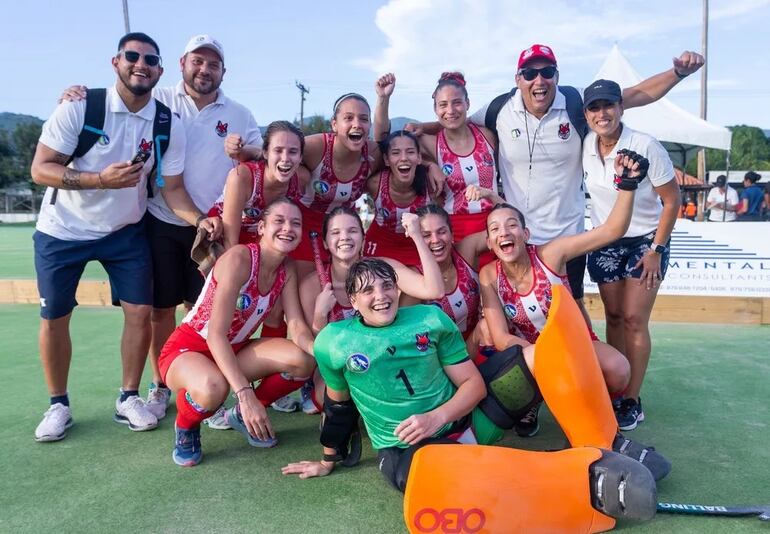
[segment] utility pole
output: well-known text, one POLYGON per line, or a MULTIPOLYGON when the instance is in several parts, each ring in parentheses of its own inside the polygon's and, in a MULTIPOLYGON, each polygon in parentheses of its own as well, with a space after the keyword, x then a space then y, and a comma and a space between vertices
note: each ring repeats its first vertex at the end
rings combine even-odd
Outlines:
MULTIPOLYGON (((700 103, 700 117, 703 121, 707 119, 707 86, 708 56, 707 50, 708 46, 708 0, 703 0, 702 42, 702 54, 706 60, 701 70, 700 103)), ((706 172, 705 149, 700 149, 698 153, 698 178, 705 181, 706 172)))
POLYGON ((295 80, 295 85, 301 94, 301 100, 300 123, 300 129, 304 129, 304 103, 306 99, 304 95, 310 92, 308 88, 307 88, 300 82, 295 80))
POLYGON ((124 21, 125 29, 125 34, 130 33, 129 11, 128 10, 128 0, 122 0, 123 8, 124 21))

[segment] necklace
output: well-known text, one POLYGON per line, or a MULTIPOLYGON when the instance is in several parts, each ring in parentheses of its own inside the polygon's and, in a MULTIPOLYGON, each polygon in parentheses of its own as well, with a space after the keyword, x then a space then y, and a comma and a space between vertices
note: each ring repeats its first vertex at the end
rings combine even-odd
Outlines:
POLYGON ((529 182, 532 178, 532 171, 533 151, 534 153, 536 139, 539 127, 539 123, 533 134, 531 141, 528 127, 529 119, 528 120, 529 115, 525 107, 524 111, 525 123, 525 129, 527 137, 528 147, 529 166, 528 173, 528 183, 527 190, 526 203, 527 209, 529 206, 529 182))

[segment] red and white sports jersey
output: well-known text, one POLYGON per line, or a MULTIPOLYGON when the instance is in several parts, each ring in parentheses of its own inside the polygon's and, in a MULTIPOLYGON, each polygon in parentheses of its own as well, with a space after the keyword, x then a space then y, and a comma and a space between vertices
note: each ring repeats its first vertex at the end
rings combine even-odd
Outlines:
MULTIPOLYGON (((258 279, 260 264, 260 246, 256 243, 250 243, 246 245, 251 253, 251 270, 249 278, 240 288, 232 321, 227 336, 230 343, 235 344, 249 339, 259 327, 280 296, 286 281, 286 272, 283 263, 279 268, 272 286, 266 295, 260 294, 258 286, 258 279)), ((213 270, 209 274, 199 297, 194 306, 181 322, 190 325, 202 338, 207 339, 209 322, 217 286, 213 270)))
MULTIPOLYGON (((327 324, 350 318, 356 315, 356 310, 351 306, 342 306, 335 298, 335 303, 330 311, 327 315, 327 324)), ((325 265, 327 279, 331 281, 331 264, 325 265)), ((323 282, 319 279, 319 282, 323 288, 323 282)))
MULTIPOLYGON (((452 260, 457 273, 457 285, 453 291, 444 295, 441 299, 426 301, 426 303, 437 305, 454 321, 465 338, 473 331, 480 318, 481 304, 479 279, 478 275, 464 259, 461 255, 453 250, 452 255, 452 260)), ((421 265, 417 268, 422 272, 421 265)))
POLYGON ((562 276, 552 272, 540 259, 537 254, 535 245, 528 244, 526 248, 532 267, 534 280, 532 289, 526 294, 520 294, 509 284, 500 261, 496 259, 497 288, 510 333, 524 339, 530 343, 535 343, 541 331, 545 325, 552 298, 552 293, 551 289, 553 285, 563 285, 569 289, 569 282, 566 275, 562 276))
POLYGON ((493 204, 488 200, 484 199, 480 201, 468 202, 465 196, 466 186, 473 185, 492 190, 496 192, 497 187, 495 183, 496 170, 492 148, 477 125, 467 122, 468 126, 473 134, 475 143, 473 151, 469 155, 462 156, 453 152, 449 146, 443 129, 438 133, 436 150, 437 162, 446 178, 443 191, 445 196, 444 207, 448 214, 463 214, 487 212, 491 210, 493 204))
POLYGON ((426 206, 430 202, 430 199, 427 194, 423 195, 417 195, 413 201, 407 206, 399 206, 392 199, 390 194, 389 183, 392 172, 388 169, 384 169, 380 175, 379 185, 376 197, 374 200, 375 210, 375 220, 380 227, 386 230, 403 235, 405 232, 401 222, 401 216, 405 213, 415 213, 418 208, 426 206))
MULTIPOLYGON (((252 183, 252 191, 250 196, 243 207, 241 233, 249 233, 255 236, 257 232, 256 227, 263 211, 268 203, 265 199, 264 190, 264 177, 266 160, 260 158, 260 160, 240 163, 250 171, 252 183)), ((287 191, 285 196, 294 199, 298 198, 300 194, 299 176, 295 173, 290 179, 287 191)), ((222 193, 209 212, 208 216, 218 216, 222 218, 226 186, 222 193)))
POLYGON ((368 145, 364 143, 361 154, 361 164, 354 178, 347 182, 341 182, 333 171, 333 147, 336 136, 332 133, 324 133, 324 151, 322 159, 318 166, 311 173, 311 178, 305 190, 298 199, 304 206, 321 213, 327 213, 338 206, 344 205, 351 206, 363 194, 366 181, 370 173, 370 165, 368 151, 368 145))

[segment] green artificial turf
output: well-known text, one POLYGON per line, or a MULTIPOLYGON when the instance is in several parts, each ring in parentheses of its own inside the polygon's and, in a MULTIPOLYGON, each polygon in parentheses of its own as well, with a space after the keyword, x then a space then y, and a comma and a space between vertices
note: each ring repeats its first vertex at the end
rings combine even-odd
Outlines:
MULTIPOLYGON (((35 279, 33 243, 32 236, 35 230, 31 224, 1 224, 0 229, 0 258, 2 258, 2 266, 0 266, 0 278, 7 279, 35 279)), ((82 279, 87 280, 107 280, 107 275, 99 262, 90 262, 86 267, 82 279)))
MULTIPOLYGON (((390 533, 404 532, 401 495, 390 488, 379 473, 367 439, 362 464, 352 469, 340 468, 328 478, 302 481, 280 475, 280 467, 291 461, 319 458, 318 417, 269 411, 281 444, 272 450, 252 449, 238 432, 203 429, 204 463, 194 468, 179 468, 172 462, 173 412, 153 432, 135 433, 111 421, 120 373, 118 349, 121 318, 120 310, 82 307, 76 310, 72 323, 74 353, 69 386, 75 424, 66 439, 57 443, 34 443, 33 433, 48 402, 36 349, 37 307, 29 305, 0 306, 0 320, 4 340, 0 368, 4 405, 0 430, 2 456, 0 484, 0 532, 109 532, 390 533)), ((642 399, 648 420, 628 436, 655 446, 672 460, 674 467, 669 477, 659 483, 659 500, 724 505, 770 503, 770 406, 766 381, 770 373, 767 346, 770 328, 754 326, 680 325, 653 324, 654 354, 642 399)), ((637 532, 768 532, 768 526, 753 518, 731 519, 660 515, 649 523, 621 525, 622 530, 637 532)), ((533 449, 561 448, 565 440, 547 411, 543 409, 541 434, 527 441, 508 435, 502 444, 533 449)))

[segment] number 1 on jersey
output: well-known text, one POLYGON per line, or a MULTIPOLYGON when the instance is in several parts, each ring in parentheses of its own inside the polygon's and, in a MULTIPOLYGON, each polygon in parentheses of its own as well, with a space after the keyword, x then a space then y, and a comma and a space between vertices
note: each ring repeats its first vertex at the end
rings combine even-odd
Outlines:
POLYGON ((400 369, 399 373, 396 376, 396 378, 400 378, 403 381, 406 388, 410 396, 414 395, 414 390, 410 383, 406 374, 404 370, 400 369))

